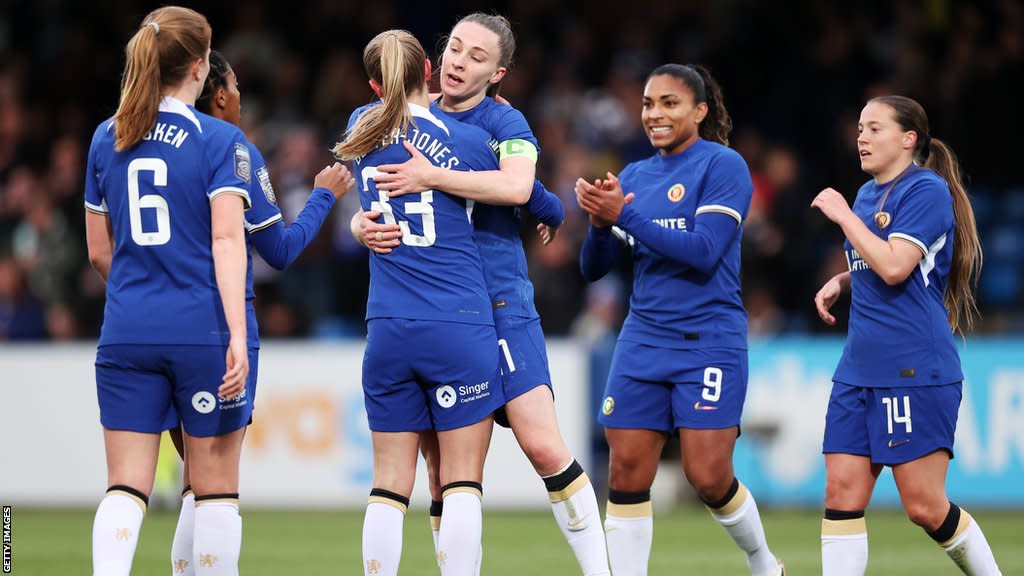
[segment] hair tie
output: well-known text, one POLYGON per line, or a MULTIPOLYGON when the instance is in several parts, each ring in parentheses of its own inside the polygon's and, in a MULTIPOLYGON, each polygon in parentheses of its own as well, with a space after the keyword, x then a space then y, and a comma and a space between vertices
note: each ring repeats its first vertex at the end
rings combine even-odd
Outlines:
POLYGON ((156 22, 150 22, 146 24, 154 29, 154 31, 155 35, 159 35, 160 31, 160 27, 158 23, 156 22))

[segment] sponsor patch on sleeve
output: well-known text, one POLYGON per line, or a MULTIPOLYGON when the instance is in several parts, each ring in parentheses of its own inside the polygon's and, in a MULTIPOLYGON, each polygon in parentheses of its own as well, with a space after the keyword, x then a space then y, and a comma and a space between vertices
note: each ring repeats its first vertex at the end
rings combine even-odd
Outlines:
POLYGON ((266 199, 272 204, 276 205, 276 196, 270 180, 269 171, 266 166, 262 166, 256 170, 256 176, 266 199))
POLYGON ((249 150, 247 146, 239 141, 234 144, 234 152, 233 154, 235 175, 248 184, 251 178, 251 163, 249 150))

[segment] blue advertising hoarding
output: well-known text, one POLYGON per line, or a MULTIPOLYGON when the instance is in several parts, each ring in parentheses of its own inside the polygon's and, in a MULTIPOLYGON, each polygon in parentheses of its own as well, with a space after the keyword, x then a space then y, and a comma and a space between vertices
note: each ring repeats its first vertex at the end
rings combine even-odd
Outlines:
MULTIPOLYGON (((743 435, 738 443, 735 460, 737 473, 763 503, 781 505, 821 505, 824 491, 824 461, 821 451, 824 417, 831 385, 831 377, 842 350, 843 340, 826 338, 752 341, 750 348, 750 379, 743 423, 743 435)), ((952 499, 966 506, 1024 507, 1024 340, 970 338, 959 346, 966 379, 956 435, 955 454, 948 476, 948 490, 952 499)), ((898 505, 899 498, 889 470, 884 471, 878 482, 872 503, 876 505, 898 505)))

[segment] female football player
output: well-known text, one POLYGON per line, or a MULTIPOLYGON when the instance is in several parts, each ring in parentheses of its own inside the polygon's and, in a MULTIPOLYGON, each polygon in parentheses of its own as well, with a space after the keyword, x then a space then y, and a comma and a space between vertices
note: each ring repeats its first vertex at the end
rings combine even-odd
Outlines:
POLYGON ((782 575, 783 567, 769 549, 754 498, 734 475, 732 460, 747 386, 747 316, 741 300, 739 275, 742 224, 751 200, 752 184, 747 165, 739 154, 727 147, 731 123, 717 81, 702 67, 669 64, 656 68, 648 78, 643 95, 642 124, 657 154, 592 183, 578 179, 576 189, 578 203, 590 216, 591 226, 581 252, 581 271, 588 281, 596 281, 610 270, 624 240, 634 261, 634 287, 629 310, 615 349, 600 417, 610 448, 609 495, 605 527, 613 575, 646 575, 653 527, 650 491, 667 435, 678 429, 684 474, 710 512, 745 553, 753 576, 782 575))
POLYGON ((970 327, 977 312, 972 286, 980 268, 982 254, 973 214, 954 155, 944 143, 930 136, 926 113, 917 101, 901 96, 883 96, 870 100, 860 114, 857 144, 862 170, 873 178, 859 189, 852 210, 840 192, 827 187, 811 203, 843 230, 849 270, 828 280, 814 298, 819 316, 830 326, 836 322, 829 309, 844 289, 852 294, 847 344, 834 375, 823 446, 826 464, 825 514, 821 529, 823 574, 827 576, 860 576, 866 572, 868 553, 867 532, 864 514, 882 466, 890 465, 903 505, 911 521, 925 529, 966 575, 987 576, 1000 574, 988 542, 972 516, 948 500, 945 483, 961 398, 963 375, 953 333, 970 327))
POLYGON ((438 471, 446 513, 439 529, 438 560, 443 575, 474 575, 480 555, 482 472, 492 426, 492 413, 504 403, 491 306, 465 200, 439 189, 393 199, 373 181, 382 166, 409 158, 403 142, 428 153, 433 163, 462 170, 488 170, 496 160, 481 129, 433 114, 427 86, 431 66, 420 43, 407 31, 391 30, 377 35, 364 49, 364 65, 379 100, 353 112, 343 141, 333 149, 338 158, 354 161, 363 211, 379 211, 387 222, 401 228, 403 247, 388 254, 371 254, 366 349, 361 373, 374 454, 374 480, 363 528, 364 574, 397 574, 401 554, 402 526, 415 476, 420 431, 436 429, 440 455, 438 471))
MULTIPOLYGON (((523 451, 545 484, 557 525, 571 547, 585 576, 608 575, 607 554, 594 490, 589 478, 565 445, 557 423, 543 333, 533 299, 533 289, 520 236, 519 205, 523 205, 541 221, 538 229, 545 243, 552 241, 563 218, 561 202, 534 179, 539 145, 523 114, 513 107, 496 102, 494 98, 512 62, 516 44, 509 22, 501 16, 475 13, 460 20, 450 32, 440 62, 441 96, 436 105, 452 118, 483 128, 496 144, 501 169, 491 171, 461 172, 435 167, 423 155, 410 148, 413 159, 403 164, 382 165, 376 180, 378 187, 393 196, 429 188, 439 188, 476 202, 473 211, 474 237, 481 254, 502 357, 503 385, 508 402, 496 416, 499 422, 510 427, 523 451)), ((399 246, 400 231, 368 221, 372 213, 353 219, 354 234, 374 250, 387 251, 399 246)), ((435 533, 442 517, 436 478, 436 448, 428 435, 422 443, 431 478, 431 518, 435 533)))
MULTIPOLYGON (((249 244, 246 269, 246 309, 251 363, 246 392, 252 404, 255 400, 259 349, 258 328, 255 316, 251 249, 255 248, 266 262, 279 271, 286 268, 313 239, 335 202, 355 184, 346 166, 337 163, 325 168, 314 178, 314 188, 302 211, 290 226, 285 225, 276 201, 267 166, 256 146, 248 143, 253 176, 248 184, 252 207, 245 212, 245 227, 249 244)), ((211 50, 209 56, 210 72, 195 106, 199 111, 238 126, 241 119, 241 98, 235 73, 223 54, 211 50)), ((195 566, 191 559, 193 543, 194 498, 189 481, 189 465, 185 458, 183 481, 182 503, 171 552, 172 573, 187 576, 195 575, 195 566)), ((180 427, 176 427, 169 432, 179 455, 185 456, 180 427)))
POLYGON ((196 503, 193 560, 206 567, 205 574, 236 574, 241 541, 241 519, 237 510, 238 466, 244 426, 249 420, 251 404, 244 393, 250 364, 245 305, 245 244, 242 213, 249 204, 251 160, 246 140, 237 127, 196 112, 193 106, 208 74, 211 28, 202 14, 172 5, 150 12, 129 42, 119 105, 114 117, 98 125, 90 147, 85 186, 86 224, 89 259, 107 284, 107 298, 96 362, 98 397, 105 442, 109 487, 97 510, 93 527, 93 574, 128 576, 154 476, 160 433, 167 428, 166 417, 176 408, 182 423, 196 503))

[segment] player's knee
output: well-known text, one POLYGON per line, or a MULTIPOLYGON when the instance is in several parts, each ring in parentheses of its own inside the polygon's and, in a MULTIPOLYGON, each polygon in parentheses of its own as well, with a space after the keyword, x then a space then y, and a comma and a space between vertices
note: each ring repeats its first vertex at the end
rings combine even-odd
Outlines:
POLYGON ((928 531, 934 531, 942 524, 949 510, 949 505, 945 502, 937 503, 915 499, 913 500, 904 502, 904 509, 910 521, 928 531))
POLYGON ((613 458, 609 467, 609 487, 615 490, 633 492, 649 490, 653 481, 653 476, 642 472, 649 464, 642 459, 638 458, 613 458))
POLYGON ((730 490, 734 481, 734 477, 730 474, 725 475, 712 471, 703 470, 699 472, 695 472, 688 476, 688 481, 697 493, 701 500, 705 502, 713 502, 721 500, 726 493, 730 490))
POLYGON ((542 476, 550 475, 559 471, 571 460, 571 455, 558 437, 553 435, 536 433, 525 435, 521 443, 521 448, 537 472, 542 476))
POLYGON ((859 483, 837 475, 832 475, 826 480, 825 499, 825 507, 829 509, 844 510, 861 510, 867 507, 870 491, 864 489, 859 483))

